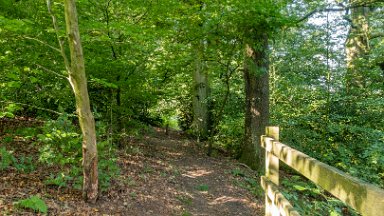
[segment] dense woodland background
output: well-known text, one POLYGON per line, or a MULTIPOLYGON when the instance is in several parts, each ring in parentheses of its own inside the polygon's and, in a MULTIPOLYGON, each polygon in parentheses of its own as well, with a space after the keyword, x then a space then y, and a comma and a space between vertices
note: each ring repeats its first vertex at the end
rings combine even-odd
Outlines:
MULTIPOLYGON (((99 179, 101 188, 107 188, 110 180, 119 172, 114 162, 116 150, 125 148, 126 140, 150 132, 154 126, 170 130, 181 130, 207 148, 207 153, 213 156, 221 154, 238 159, 261 172, 258 155, 262 155, 254 135, 262 135, 265 125, 279 125, 281 130, 280 140, 317 159, 368 182, 384 187, 384 2, 379 0, 336 0, 318 1, 296 0, 291 1, 275 0, 227 0, 223 1, 175 0, 140 1, 134 0, 76 0, 91 108, 95 119, 99 156, 99 179)), ((4 124, 0 125, 1 145, 12 142, 15 132, 39 147, 39 159, 25 157, 25 164, 55 164, 74 166, 69 170, 62 170, 51 180, 64 183, 75 177, 74 187, 81 188, 81 136, 75 103, 59 44, 68 55, 63 1, 49 1, 50 14, 44 1, 20 0, 0 0, 0 116, 4 124), (26 120, 37 126, 15 131, 9 123, 26 120), (57 28, 53 27, 52 14, 56 19, 57 28)), ((21 162, 15 159, 16 153, 4 146, 0 146, 1 159, 0 169, 4 170, 21 162)))

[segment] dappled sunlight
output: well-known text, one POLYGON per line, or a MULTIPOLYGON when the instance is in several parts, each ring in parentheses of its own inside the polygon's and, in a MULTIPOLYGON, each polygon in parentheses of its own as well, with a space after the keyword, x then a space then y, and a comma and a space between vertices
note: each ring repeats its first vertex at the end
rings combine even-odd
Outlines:
MULTIPOLYGON (((7 182, 0 187, 2 192, 9 188, 17 188, 36 187, 36 190, 53 193, 55 198, 45 200, 52 213, 57 214, 64 212, 70 215, 81 211, 88 215, 138 215, 182 215, 186 213, 193 215, 258 215, 262 209, 261 202, 253 199, 251 193, 239 184, 235 184, 234 180, 245 183, 243 177, 236 176, 230 171, 241 169, 232 164, 230 160, 208 157, 197 148, 195 141, 173 141, 165 138, 161 139, 154 137, 145 137, 134 140, 123 149, 117 151, 117 163, 120 169, 120 173, 109 180, 111 185, 107 190, 102 192, 96 207, 87 206, 86 202, 79 202, 82 194, 78 191, 71 191, 58 190, 51 186, 47 187, 38 176, 30 178, 37 181, 27 181, 19 174, 14 172, 11 179, 9 175, 2 177, 7 182), (62 208, 61 204, 69 206, 71 208, 62 208), (59 199, 60 203, 55 200, 59 199)), ((5 201, 10 203, 19 197, 12 196, 5 201)), ((102 161, 108 161, 104 157, 102 161)))
POLYGON ((152 195, 140 195, 139 198, 140 196, 139 200, 144 201, 150 201, 158 199, 152 195))
POLYGON ((191 178, 194 178, 203 176, 208 175, 212 173, 212 171, 209 171, 202 169, 199 170, 189 171, 185 174, 183 174, 181 175, 187 177, 191 178))
POLYGON ((253 116, 260 116, 260 112, 255 108, 251 108, 251 112, 253 116))
POLYGON ((280 210, 279 209, 276 205, 271 205, 267 207, 266 207, 268 211, 269 212, 270 212, 272 216, 280 216, 281 214, 280 210))
POLYGON ((229 196, 222 196, 218 198, 217 198, 211 202, 209 202, 209 205, 220 205, 230 202, 234 202, 249 203, 249 201, 245 199, 237 198, 229 196))
POLYGON ((166 154, 173 157, 179 157, 183 156, 183 153, 177 152, 175 152, 167 151, 166 154))

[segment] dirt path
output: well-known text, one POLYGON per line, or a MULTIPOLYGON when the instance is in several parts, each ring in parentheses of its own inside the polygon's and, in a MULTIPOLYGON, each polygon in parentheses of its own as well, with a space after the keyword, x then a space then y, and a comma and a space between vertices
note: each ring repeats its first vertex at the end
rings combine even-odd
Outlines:
MULTIPOLYGON (((155 133, 154 135, 146 136, 141 139, 131 140, 126 150, 119 153, 118 163, 121 168, 121 173, 117 179, 112 182, 112 187, 107 191, 102 193, 96 205, 89 205, 81 201, 80 192, 61 190, 53 191, 48 189, 44 184, 37 182, 32 186, 27 182, 20 187, 12 184, 12 177, 8 178, 3 186, 0 186, 0 211, 3 215, 33 215, 32 213, 11 210, 12 201, 23 198, 30 193, 39 192, 48 205, 49 209, 49 215, 116 215, 139 216, 151 215, 160 216, 187 216, 191 215, 202 216, 263 215, 262 198, 257 199, 255 194, 250 191, 258 191, 251 185, 256 183, 252 176, 252 172, 234 161, 226 158, 218 158, 208 157, 196 147, 195 143, 176 134, 169 137, 161 133, 155 133), (7 190, 13 192, 11 196, 1 196, 7 190), (8 187, 17 187, 13 191, 8 187), (29 187, 35 187, 32 191, 29 187)), ((0 176, 4 181, 6 174, 0 172, 0 176)), ((13 178, 22 178, 19 174, 13 178)), ((36 181, 41 178, 34 177, 36 181)), ((31 175, 24 178, 31 178, 31 175)))

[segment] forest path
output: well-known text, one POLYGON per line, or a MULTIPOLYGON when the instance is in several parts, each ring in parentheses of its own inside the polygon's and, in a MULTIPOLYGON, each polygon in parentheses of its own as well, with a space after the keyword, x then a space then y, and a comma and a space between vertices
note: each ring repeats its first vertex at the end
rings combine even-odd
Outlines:
POLYGON ((251 186, 256 183, 251 177, 253 172, 248 170, 233 160, 221 157, 208 157, 198 146, 194 141, 185 138, 174 132, 169 137, 160 131, 150 136, 145 136, 141 140, 132 142, 129 148, 137 155, 128 155, 123 166, 124 174, 138 184, 128 187, 128 190, 136 195, 134 198, 130 197, 125 202, 130 208, 121 211, 125 215, 194 215, 202 216, 263 215, 262 199, 257 200, 255 195, 249 192, 256 189, 251 186))
MULTIPOLYGON (((0 172, 0 215, 36 215, 31 211, 15 208, 14 202, 32 195, 38 195, 48 204, 48 215, 112 215, 143 216, 147 215, 156 216, 238 216, 264 215, 263 198, 253 171, 231 159, 223 157, 208 157, 202 149, 198 147, 195 141, 188 139, 175 131, 168 136, 159 128, 153 132, 140 138, 130 137, 123 141, 125 148, 117 152, 117 162, 120 169, 120 174, 111 177, 111 185, 107 190, 100 193, 100 197, 96 204, 88 204, 83 201, 79 190, 53 187, 45 184, 44 180, 53 172, 59 172, 62 168, 58 167, 54 170, 41 167, 31 173, 19 173, 13 169, 6 171, 0 172)), ((20 142, 14 144, 24 149, 31 144, 20 142)), ((100 173, 100 178, 109 178, 104 173, 100 173)))

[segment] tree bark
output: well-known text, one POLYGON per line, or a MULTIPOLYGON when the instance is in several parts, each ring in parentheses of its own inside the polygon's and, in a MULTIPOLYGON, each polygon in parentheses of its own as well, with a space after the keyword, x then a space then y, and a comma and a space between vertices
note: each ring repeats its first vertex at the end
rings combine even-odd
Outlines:
MULTIPOLYGON (((363 89, 366 85, 365 74, 366 73, 362 65, 363 65, 361 61, 363 60, 369 49, 369 29, 368 14, 370 10, 368 7, 361 6, 361 7, 352 8, 350 12, 351 14, 351 24, 346 43, 347 68, 347 72, 345 77, 346 83, 346 87, 347 93, 352 93, 359 90, 363 89)), ((350 0, 351 5, 354 0, 350 0)))
POLYGON ((209 100, 208 102, 209 91, 208 76, 205 70, 204 64, 202 58, 204 48, 204 44, 196 45, 195 69, 193 73, 193 115, 192 128, 195 133, 199 139, 206 139, 208 134, 209 125, 209 100))
POLYGON ((83 196, 86 201, 93 203, 95 202, 98 196, 98 169, 97 165, 98 161, 97 154, 95 124, 93 115, 90 108, 90 103, 88 93, 83 54, 80 38, 75 0, 64 0, 66 27, 70 52, 70 56, 71 62, 69 70, 69 81, 75 94, 76 104, 76 108, 83 137, 82 149, 83 157, 83 196))
POLYGON ((244 65, 244 75, 246 99, 245 122, 245 136, 242 148, 242 154, 240 160, 252 168, 261 172, 264 168, 264 153, 261 148, 260 143, 260 136, 264 134, 265 127, 268 125, 269 117, 269 90, 268 57, 268 39, 267 35, 263 35, 255 39, 253 47, 250 44, 246 45, 246 49, 244 65))

